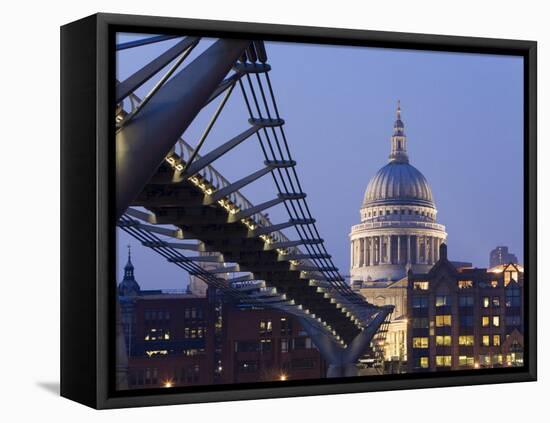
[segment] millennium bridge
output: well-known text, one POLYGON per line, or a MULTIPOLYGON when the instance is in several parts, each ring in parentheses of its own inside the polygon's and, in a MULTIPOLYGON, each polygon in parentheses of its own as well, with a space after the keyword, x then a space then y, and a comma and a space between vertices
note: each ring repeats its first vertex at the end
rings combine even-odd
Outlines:
MULTIPOLYGON (((301 186, 284 128, 285 121, 280 115, 269 74, 271 69, 263 41, 232 39, 219 39, 209 43, 196 37, 151 36, 135 41, 118 44, 117 51, 145 46, 171 39, 178 42, 116 85, 116 208, 117 226, 166 259, 240 304, 274 308, 296 316, 328 364, 327 377, 357 376, 356 362, 372 345, 383 337, 394 306, 379 307, 371 304, 351 289, 334 265, 321 237, 301 186), (215 162, 244 143, 251 143, 254 137, 264 159, 257 163, 258 170, 231 182, 214 167, 215 162), (208 137, 234 92, 239 92, 244 102, 241 133, 220 142, 208 137), (212 103, 218 104, 202 134, 192 145, 184 139, 185 132, 204 108, 212 103), (252 183, 262 183, 266 192, 273 192, 269 201, 257 203, 245 197, 240 190, 252 183), (288 219, 273 223, 265 211, 278 205, 284 208, 288 219), (142 99, 135 91, 154 78, 159 79, 142 99), (209 44, 192 61, 190 53, 202 43, 209 44), (295 235, 289 238, 283 231, 291 232, 295 235), (210 149, 204 152, 207 138, 210 149)), ((119 363, 125 363, 124 337, 118 327, 117 354, 119 363)))

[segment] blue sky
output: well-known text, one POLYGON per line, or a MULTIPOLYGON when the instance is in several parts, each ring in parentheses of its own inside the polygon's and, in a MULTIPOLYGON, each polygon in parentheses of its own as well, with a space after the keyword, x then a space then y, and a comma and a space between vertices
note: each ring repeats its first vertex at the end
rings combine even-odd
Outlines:
MULTIPOLYGON (((349 227, 359 222, 359 209, 368 181, 387 161, 397 99, 401 99, 402 115, 408 140, 409 161, 426 176, 432 188, 438 211, 438 222, 447 226, 450 259, 470 262, 479 267, 487 267, 490 250, 497 245, 508 245, 523 263, 523 63, 521 58, 506 56, 412 51, 389 49, 267 42, 266 47, 272 70, 270 74, 281 115, 285 120, 285 130, 310 207, 329 251, 342 274, 349 274, 349 227)), ((188 277, 183 271, 141 246, 134 239, 119 231, 119 268, 125 264, 128 242, 134 246, 134 260, 138 282, 145 288, 186 288, 188 277)), ((256 138, 251 138, 213 165, 231 181, 260 168, 263 159, 256 138)), ((240 93, 236 89, 216 126, 206 141, 203 152, 220 144, 246 128, 247 111, 240 93)), ((121 81, 176 41, 168 41, 154 45, 123 51, 117 55, 117 76, 121 81)), ((245 188, 244 193, 254 203, 274 198, 275 190, 272 179, 267 177, 245 188)), ((191 145, 196 143, 216 104, 212 104, 201 113, 183 136, 191 145)), ((283 206, 268 210, 273 222, 286 220, 283 206)), ((192 59, 212 41, 204 40, 188 60, 192 59)), ((155 84, 153 80, 138 91, 141 96, 155 84)), ((120 34, 119 42, 143 36, 120 34)))

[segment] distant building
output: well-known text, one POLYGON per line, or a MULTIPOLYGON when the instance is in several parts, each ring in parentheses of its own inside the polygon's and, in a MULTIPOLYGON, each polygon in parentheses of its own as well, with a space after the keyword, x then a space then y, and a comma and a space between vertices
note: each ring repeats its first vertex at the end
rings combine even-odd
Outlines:
POLYGON ((142 290, 135 279, 130 250, 123 279, 118 286, 119 299, 128 360, 128 385, 130 389, 203 385, 294 379, 324 378, 326 374, 325 364, 316 348, 293 316, 272 309, 246 308, 227 302, 213 290, 208 289, 205 295, 198 295, 188 292, 164 292, 160 290, 142 290))
POLYGON ((235 307, 226 307, 224 318, 225 325, 224 330, 223 383, 238 383, 264 381, 291 380, 322 378, 326 377, 326 365, 319 352, 300 325, 297 319, 285 313, 269 309, 243 309, 235 307))
POLYGON ((360 292, 370 301, 378 305, 391 304, 396 306, 387 334, 384 348, 386 361, 395 361, 399 363, 391 368, 399 369, 406 358, 406 316, 407 312, 406 283, 407 270, 411 269, 415 272, 427 272, 438 259, 439 247, 446 239, 447 235, 444 225, 437 223, 436 216, 437 212, 431 188, 423 174, 410 163, 407 151, 407 140, 401 115, 401 110, 398 102, 397 115, 393 129, 389 162, 377 172, 368 184, 360 211, 361 223, 353 226, 350 233, 351 251, 350 278, 352 287, 360 292))
POLYGON ((467 369, 490 367, 523 366, 523 336, 524 330, 523 289, 524 285, 523 268, 516 264, 508 264, 489 269, 468 268, 458 269, 447 259, 446 244, 440 246, 440 259, 428 273, 408 273, 407 297, 409 313, 407 339, 408 372, 467 369))
POLYGON ((509 252, 509 248, 506 246, 498 246, 490 252, 489 267, 493 267, 504 264, 513 263, 519 263, 516 255, 509 252))

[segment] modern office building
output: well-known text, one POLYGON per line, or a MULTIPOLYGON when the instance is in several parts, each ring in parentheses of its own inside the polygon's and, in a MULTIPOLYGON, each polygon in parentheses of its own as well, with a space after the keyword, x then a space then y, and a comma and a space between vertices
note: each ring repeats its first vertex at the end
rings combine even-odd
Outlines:
POLYGON ((447 258, 447 247, 444 243, 440 247, 440 259, 428 273, 408 273, 407 300, 409 309, 407 342, 408 372, 468 369, 488 367, 519 366, 523 365, 523 336, 524 330, 523 289, 524 285, 523 268, 515 263, 504 264, 491 269, 469 268, 457 269, 447 258))
POLYGON ((498 246, 490 252, 489 265, 490 268, 500 265, 504 264, 513 263, 519 263, 516 255, 509 252, 509 248, 506 246, 498 246))

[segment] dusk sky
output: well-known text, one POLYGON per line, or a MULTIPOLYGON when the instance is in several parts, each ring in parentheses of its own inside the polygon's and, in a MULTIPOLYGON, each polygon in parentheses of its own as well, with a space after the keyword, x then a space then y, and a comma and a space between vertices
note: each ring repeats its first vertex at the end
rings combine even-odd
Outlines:
MULTIPOLYGON (((266 47, 272 69, 270 76, 293 157, 297 162, 297 170, 311 210, 329 252, 343 275, 349 274, 349 234, 351 226, 360 222, 359 210, 369 179, 387 163, 397 100, 400 99, 411 164, 421 171, 430 183, 438 211, 437 221, 446 226, 450 259, 460 261, 468 261, 479 267, 488 267, 489 251, 498 245, 507 245, 523 264, 523 66, 522 57, 413 51, 406 50, 267 42, 266 47)), ((186 289, 188 274, 118 229, 119 261, 119 280, 126 260, 127 244, 131 244, 137 280, 144 289, 186 289)), ((263 167, 263 157, 256 137, 252 137, 212 165, 231 181, 263 167)), ((246 129, 248 115, 240 91, 236 89, 201 152, 205 153, 246 129)), ((178 41, 173 40, 119 52, 117 58, 117 79, 122 80, 178 41)), ((263 177, 242 191, 251 202, 258 203, 274 198, 276 192, 272 177, 263 177)), ((200 114, 183 137, 194 146, 217 104, 212 104, 200 114)), ((283 206, 278 206, 267 211, 275 224, 289 219, 283 206)), ((188 60, 192 60, 210 41, 200 43, 188 60)), ((136 93, 143 96, 157 80, 152 80, 136 93)), ((118 43, 144 35, 119 35, 118 43)), ((293 229, 286 234, 292 239, 297 238, 293 229)))

